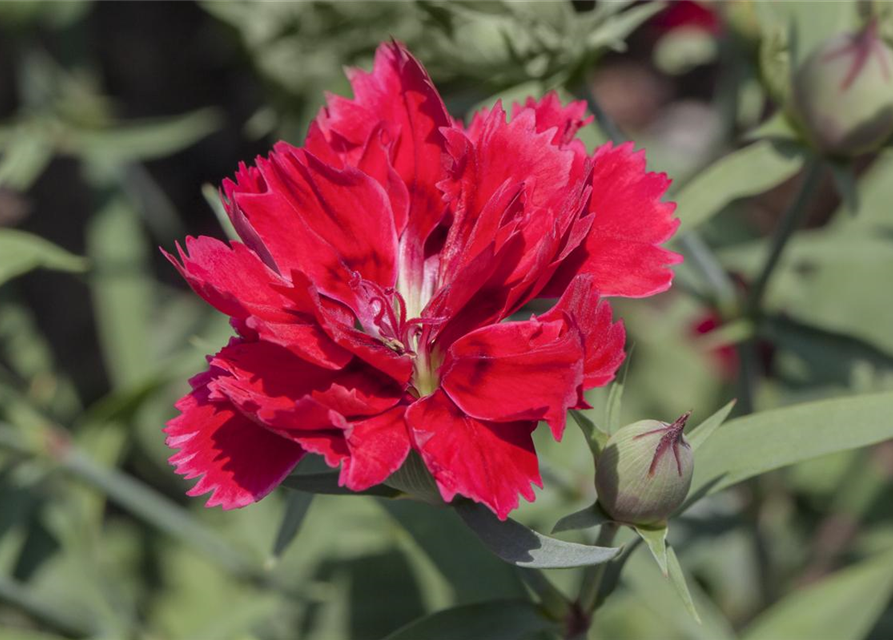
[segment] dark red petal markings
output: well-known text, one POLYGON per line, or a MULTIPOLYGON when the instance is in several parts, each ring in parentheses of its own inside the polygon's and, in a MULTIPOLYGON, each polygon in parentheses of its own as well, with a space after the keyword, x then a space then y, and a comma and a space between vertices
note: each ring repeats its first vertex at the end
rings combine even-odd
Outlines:
POLYGON ((453 343, 441 369, 441 387, 463 412, 478 419, 495 421, 542 420, 548 421, 557 439, 562 435, 567 409, 577 404, 583 379, 583 347, 580 333, 563 319, 549 322, 532 321, 503 323, 476 330, 453 343))
POLYGON ((202 478, 187 494, 195 496, 211 492, 206 506, 221 506, 225 509, 243 507, 264 497, 288 475, 304 454, 301 446, 271 433, 242 415, 227 401, 211 401, 207 383, 213 379, 212 373, 204 373, 192 379, 194 390, 175 405, 181 414, 169 422, 165 430, 167 446, 178 451, 169 459, 178 473, 187 479, 202 478))
POLYGON ((415 447, 433 476, 444 500, 449 501, 459 494, 486 505, 504 520, 519 503, 519 494, 532 502, 535 496, 531 485, 543 487, 531 435, 536 426, 536 421, 490 422, 475 419, 465 414, 441 390, 417 402, 408 409, 406 416, 415 447))
POLYGON ((614 148, 610 143, 596 150, 592 186, 592 197, 589 209, 594 215, 593 225, 581 246, 566 259, 544 294, 557 297, 577 273, 591 274, 597 288, 605 296, 645 297, 664 291, 670 286, 673 274, 669 266, 681 262, 681 256, 658 246, 672 237, 680 222, 672 216, 676 204, 660 201, 670 183, 665 174, 646 172, 644 152, 634 152, 632 142, 614 148))

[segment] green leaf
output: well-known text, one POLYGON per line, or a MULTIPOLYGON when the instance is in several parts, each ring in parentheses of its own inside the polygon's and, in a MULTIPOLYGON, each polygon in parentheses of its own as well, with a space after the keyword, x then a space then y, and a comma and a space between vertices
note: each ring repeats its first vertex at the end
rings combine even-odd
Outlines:
POLYGON ((702 497, 759 474, 830 453, 865 446, 893 438, 893 392, 888 392, 812 402, 759 413, 730 421, 717 431, 699 450, 688 504, 702 497))
POLYGON ((593 454, 597 459, 607 442, 608 434, 603 431, 581 411, 572 409, 569 412, 582 431, 593 454))
POLYGON ((641 537, 648 547, 661 570, 662 574, 666 577, 668 574, 668 553, 666 539, 669 528, 665 525, 654 527, 642 527, 638 526, 634 527, 637 534, 641 537))
POLYGON ((605 425, 608 436, 615 433, 621 428, 621 410, 623 393, 630 360, 631 352, 627 357, 623 367, 623 371, 611 385, 609 391, 605 409, 605 425))
POLYGON ((75 129, 69 132, 68 149, 71 153, 85 157, 104 166, 112 164, 162 158, 189 147, 220 127, 221 115, 214 109, 201 109, 185 114, 161 119, 122 123, 105 129, 75 129))
POLYGON ((795 144, 781 141, 763 140, 744 147, 722 158, 702 172, 680 190, 676 196, 678 215, 684 230, 696 228, 711 218, 734 200, 759 194, 783 182, 798 172, 803 165, 805 156, 803 150, 795 144))
POLYGON ((612 521, 608 515, 604 513, 599 504, 597 502, 581 510, 561 518, 552 529, 552 533, 557 533, 567 531, 593 528, 612 521))
POLYGON ((360 492, 352 491, 338 484, 339 472, 325 472, 310 474, 297 474, 289 476, 283 481, 282 486, 292 490, 310 493, 334 495, 369 495, 381 497, 394 498, 403 495, 400 491, 383 485, 378 485, 360 492))
POLYGON ((520 579, 520 572, 494 555, 478 541, 475 534, 448 508, 433 508, 427 504, 410 500, 383 500, 378 503, 411 537, 421 551, 430 561, 451 586, 455 597, 444 604, 462 604, 497 598, 523 597, 527 593, 520 579))
POLYGON ((292 542, 297 535, 313 500, 315 494, 295 491, 287 496, 286 509, 275 540, 272 552, 273 558, 278 559, 292 542))
POLYGON ((565 568, 595 565, 610 561, 622 550, 618 547, 600 547, 566 542, 540 534, 511 519, 501 521, 486 507, 470 502, 461 502, 454 507, 464 521, 490 550, 505 561, 522 567, 543 569, 552 568, 565 568))
POLYGON ((701 620, 696 609, 691 595, 687 585, 684 573, 673 548, 670 546, 666 546, 667 558, 667 568, 671 582, 679 595, 682 599, 686 610, 696 622, 701 623, 701 620))
POLYGON ((227 214, 221 199, 220 193, 210 184, 205 183, 202 187, 201 191, 204 198, 212 210, 227 238, 239 242, 240 238, 227 214))
POLYGON ((854 640, 866 637, 872 629, 878 617, 883 613, 893 593, 893 552, 867 558, 857 564, 837 572, 814 585, 794 591, 756 619, 744 632, 742 640, 774 640, 778 638, 789 640, 811 640, 815 638, 844 638, 854 640))
POLYGON ((35 235, 23 231, 12 229, 0 229, 0 285, 15 277, 37 268, 43 268, 71 272, 82 272, 87 269, 88 263, 84 258, 74 255, 46 240, 35 235))
POLYGON ((19 191, 26 191, 37 179, 52 159, 53 148, 40 131, 35 131, 30 127, 23 127, 17 129, 9 142, 5 144, 0 157, 0 186, 6 187, 19 191))
POLYGON ((586 34, 586 45, 590 50, 607 47, 622 51, 625 47, 625 41, 628 36, 649 19, 664 9, 666 5, 660 1, 637 6, 630 9, 613 15, 600 26, 586 34))
POLYGON ((723 424, 738 400, 734 399, 728 403, 705 420, 685 433, 686 438, 693 451, 697 451, 700 446, 714 433, 719 426, 723 424))
POLYGON ((558 629, 558 623, 547 618, 537 605, 529 601, 517 599, 484 602, 456 607, 438 612, 410 623, 388 636, 385 640, 455 640, 459 638, 497 640, 519 640, 537 632, 558 629))
POLYGON ((101 193, 105 201, 101 209, 95 212, 87 225, 87 239, 88 253, 95 268, 90 284, 103 358, 116 388, 120 389, 134 387, 143 383, 154 372, 155 356, 152 339, 153 317, 157 298, 145 234, 139 215, 127 198, 117 192, 101 193))

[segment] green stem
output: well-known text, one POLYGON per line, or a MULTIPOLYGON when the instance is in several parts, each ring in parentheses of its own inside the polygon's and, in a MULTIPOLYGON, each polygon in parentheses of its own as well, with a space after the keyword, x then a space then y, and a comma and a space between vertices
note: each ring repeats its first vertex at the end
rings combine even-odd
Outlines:
MULTIPOLYGON (((581 610, 587 617, 592 615, 596 609, 599 599, 600 587, 609 563, 603 563, 586 569, 583 577, 577 602, 581 610)), ((605 547, 612 546, 615 537, 619 529, 617 524, 609 522, 601 525, 595 545, 605 547)))
POLYGON ((715 303, 723 317, 729 317, 737 306, 737 293, 733 282, 712 251, 703 240, 697 231, 691 230, 681 235, 678 240, 679 247, 687 256, 713 291, 715 303))
POLYGON ((754 282, 748 296, 745 307, 745 315, 752 318, 757 318, 761 313, 761 308, 764 296, 772 276, 788 243, 794 232, 800 225, 808 210, 807 206, 819 183, 821 177, 823 166, 822 160, 813 156, 808 163, 805 174, 799 189, 791 203, 783 215, 771 243, 769 255, 760 273, 754 282))
POLYGON ((549 580, 541 570, 535 569, 525 569, 519 568, 518 572, 525 583, 539 598, 543 608, 549 616, 556 620, 564 620, 569 612, 571 604, 567 597, 549 580))
POLYGON ((97 630, 89 625, 82 619, 66 610, 58 608, 52 604, 43 596, 37 596, 20 583, 4 576, 0 576, 0 600, 4 601, 27 613, 31 617, 51 629, 67 636, 85 637, 94 635, 97 630))
POLYGON ((44 426, 42 437, 25 440, 19 436, 16 429, 10 425, 0 423, 0 447, 28 457, 47 460, 59 470, 105 493, 111 501, 147 523, 190 545, 227 571, 260 587, 277 590, 294 599, 304 600, 308 597, 267 572, 245 554, 199 522, 187 511, 150 487, 120 470, 100 465, 83 451, 73 446, 65 430, 51 425, 44 426))
POLYGON ((585 83, 584 87, 576 92, 578 96, 586 101, 589 109, 595 117, 597 123, 603 132, 611 141, 614 145, 618 145, 628 141, 625 135, 617 125, 603 109, 596 98, 589 83, 585 83))

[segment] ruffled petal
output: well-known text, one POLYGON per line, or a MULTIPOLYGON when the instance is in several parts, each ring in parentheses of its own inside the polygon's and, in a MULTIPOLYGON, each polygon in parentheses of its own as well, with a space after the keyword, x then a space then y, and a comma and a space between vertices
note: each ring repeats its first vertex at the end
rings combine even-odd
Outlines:
POLYGON ((582 335, 562 318, 545 322, 537 320, 496 324, 473 331, 453 343, 440 370, 442 389, 463 412, 480 420, 500 421, 544 420, 549 423, 556 438, 560 438, 564 428, 567 410, 578 403, 584 373, 582 335))
POLYGON ((573 101, 564 106, 555 91, 550 91, 538 101, 529 96, 523 104, 513 103, 512 114, 515 118, 522 110, 529 109, 534 112, 537 132, 549 131, 555 129, 551 144, 559 146, 573 145, 581 147, 585 155, 585 146, 575 137, 578 131, 593 121, 593 116, 586 117, 587 106, 585 101, 573 101))
POLYGON ((345 417, 376 415, 391 408, 399 402, 403 395, 402 389, 390 379, 377 374, 374 369, 358 361, 339 371, 323 369, 299 358, 280 346, 263 341, 249 342, 236 339, 211 359, 211 364, 229 374, 220 376, 211 385, 212 389, 221 393, 247 414, 282 433, 333 428, 346 429, 345 417))
POLYGON ((408 430, 404 418, 406 407, 399 406, 373 417, 364 420, 352 422, 348 428, 346 442, 350 455, 343 461, 338 483, 355 491, 361 491, 383 482, 402 465, 409 453, 411 448, 408 430))
POLYGON ((487 506, 502 520, 519 505, 519 495, 532 502, 535 496, 531 485, 542 486, 531 434, 537 424, 533 421, 502 422, 498 423, 477 420, 465 414, 441 390, 411 405, 406 415, 414 445, 434 478, 444 500, 451 501, 457 493, 487 506))
POLYGON ((293 323, 278 323, 263 321, 254 317, 248 318, 239 328, 240 333, 253 332, 259 339, 279 345, 286 348, 299 357, 321 367, 329 369, 343 369, 353 357, 352 353, 336 344, 316 322, 314 318, 301 323, 302 316, 296 316, 293 323))
POLYGON ((339 169, 327 165, 311 154, 280 142, 268 159, 258 158, 258 166, 265 188, 260 191, 231 189, 234 202, 263 241, 281 273, 299 270, 306 274, 321 292, 350 305, 356 303, 352 284, 355 274, 386 287, 393 286, 396 280, 397 239, 389 196, 377 181, 360 170, 350 167, 339 169))
POLYGON ((594 215, 593 224, 583 243, 565 260, 544 292, 546 296, 559 296, 576 274, 585 272, 593 277, 596 288, 605 296, 646 297, 669 289, 673 274, 669 267, 680 262, 682 256, 658 246, 672 237, 680 222, 672 216, 676 204, 660 200, 671 182, 665 174, 647 172, 644 152, 634 152, 632 142, 615 147, 609 143, 596 150, 589 209, 594 215))
POLYGON ((220 311, 234 318, 243 319, 250 315, 273 322, 290 322, 295 316, 288 310, 293 308, 292 302, 273 287, 285 283, 279 275, 264 264, 260 258, 243 244, 235 242, 230 246, 216 239, 202 236, 198 238, 186 237, 186 252, 178 244, 179 260, 162 249, 162 252, 195 291, 210 304, 220 311))
POLYGON ((538 317, 541 322, 557 321, 567 319, 581 335, 584 353, 584 365, 583 390, 603 386, 613 380, 618 369, 624 360, 625 329, 621 322, 612 323, 612 310, 607 300, 600 300, 592 277, 588 275, 580 275, 575 278, 556 305, 548 312, 538 317))
POLYGON ((241 415, 229 401, 211 401, 208 385, 215 375, 211 372, 198 375, 192 380, 193 390, 175 405, 181 414, 169 422, 165 430, 167 446, 179 450, 169 460, 178 473, 188 479, 200 477, 199 481, 187 494, 194 496, 212 492, 206 506, 221 506, 226 510, 245 506, 263 498, 289 474, 305 453, 301 446, 274 434, 241 415))
POLYGON ((304 450, 321 455, 332 468, 341 464, 340 484, 354 490, 362 490, 383 481, 402 464, 410 448, 408 432, 402 417, 406 407, 396 406, 403 396, 402 390, 390 380, 358 360, 340 372, 326 371, 303 361, 278 346, 267 343, 234 340, 211 360, 212 366, 221 373, 208 385, 213 396, 230 402, 247 416, 274 433, 300 445, 304 450))

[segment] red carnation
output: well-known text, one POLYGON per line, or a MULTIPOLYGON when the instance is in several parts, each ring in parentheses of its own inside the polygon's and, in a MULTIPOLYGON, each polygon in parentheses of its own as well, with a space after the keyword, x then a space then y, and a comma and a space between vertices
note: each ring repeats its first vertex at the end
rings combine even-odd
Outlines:
POLYGON ((660 247, 675 231, 674 204, 659 201, 670 181, 662 174, 646 173, 644 157, 629 145, 603 146, 590 157, 574 133, 585 124, 583 102, 562 106, 554 94, 514 107, 509 123, 499 102, 464 128, 450 117, 423 67, 399 43, 380 46, 372 72, 350 71, 354 100, 333 96, 310 127, 304 148, 278 143, 271 154, 224 183, 226 209, 244 243, 225 244, 209 237, 189 238, 178 259, 168 256, 197 293, 231 319, 238 336, 209 360, 209 370, 191 379, 192 392, 176 404, 181 413, 166 428, 177 473, 200 479, 189 495, 213 492, 207 504, 232 508, 258 501, 282 481, 306 452, 321 454, 330 466, 340 465, 340 484, 357 491, 380 483, 401 466, 412 449, 418 452, 447 501, 459 494, 487 505, 502 519, 541 484, 531 433, 542 419, 560 439, 568 408, 585 407, 584 391, 611 381, 624 356, 624 329, 598 295, 647 296, 668 289, 678 256, 660 247), (502 322, 532 299, 559 297, 551 311, 524 321, 502 322))

